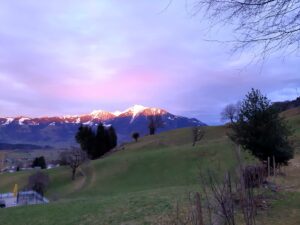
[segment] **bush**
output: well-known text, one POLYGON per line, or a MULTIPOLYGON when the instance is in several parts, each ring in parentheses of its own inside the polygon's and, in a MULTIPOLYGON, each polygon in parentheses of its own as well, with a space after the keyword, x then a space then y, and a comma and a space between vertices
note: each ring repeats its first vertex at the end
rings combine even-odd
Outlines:
POLYGON ((265 166, 261 165, 248 165, 250 166, 246 166, 243 170, 243 176, 245 188, 251 188, 260 187, 265 181, 267 177, 267 172, 265 166))

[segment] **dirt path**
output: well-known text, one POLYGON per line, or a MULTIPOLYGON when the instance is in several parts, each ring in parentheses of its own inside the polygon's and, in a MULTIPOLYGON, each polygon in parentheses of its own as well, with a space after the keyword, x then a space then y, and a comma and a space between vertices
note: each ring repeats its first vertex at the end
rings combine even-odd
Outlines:
POLYGON ((300 192, 300 155, 296 155, 294 159, 291 160, 288 166, 283 168, 282 171, 284 175, 282 176, 278 176, 276 179, 279 185, 280 184, 281 185, 283 189, 287 191, 300 192))

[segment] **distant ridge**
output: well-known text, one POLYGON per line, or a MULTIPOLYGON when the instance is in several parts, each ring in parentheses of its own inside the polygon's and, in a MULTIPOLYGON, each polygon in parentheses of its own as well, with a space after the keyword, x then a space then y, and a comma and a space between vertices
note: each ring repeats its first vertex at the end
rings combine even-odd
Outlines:
POLYGON ((141 115, 147 116, 152 115, 161 115, 168 114, 168 111, 158 108, 151 107, 147 107, 140 105, 135 105, 123 111, 110 112, 102 110, 95 110, 90 113, 91 114, 75 115, 58 116, 48 117, 48 116, 33 118, 20 116, 18 117, 10 117, 0 118, 0 125, 18 124, 21 125, 29 125, 33 126, 41 124, 55 125, 57 123, 70 123, 83 124, 98 123, 102 121, 106 121, 120 117, 132 117, 132 122, 136 116, 141 115))
POLYGON ((81 124, 94 127, 101 123, 107 126, 113 125, 117 132, 119 143, 131 140, 131 134, 134 132, 139 132, 141 136, 148 134, 148 117, 152 115, 160 115, 164 126, 158 129, 158 133, 164 131, 180 128, 196 126, 204 126, 207 125, 197 119, 180 116, 175 115, 163 109, 152 107, 147 107, 140 105, 135 105, 123 111, 111 112, 100 110, 93 110, 90 114, 78 115, 72 115, 34 118, 24 117, 12 117, 0 118, 0 142, 7 143, 27 143, 41 145, 68 146, 76 144, 74 137, 78 128, 81 124))
POLYGON ((30 144, 12 144, 4 143, 0 143, 0 150, 30 150, 47 149, 52 149, 52 147, 50 146, 42 146, 30 144))
POLYGON ((271 105, 280 112, 281 112, 291 109, 298 107, 300 107, 300 97, 299 97, 295 99, 290 101, 276 102, 275 102, 271 105))

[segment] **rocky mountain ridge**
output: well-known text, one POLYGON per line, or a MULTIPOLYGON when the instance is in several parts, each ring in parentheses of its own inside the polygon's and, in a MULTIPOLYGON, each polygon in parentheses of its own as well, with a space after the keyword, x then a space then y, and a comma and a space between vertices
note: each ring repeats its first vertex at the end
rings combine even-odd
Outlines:
POLYGON ((139 132, 141 136, 148 134, 148 117, 154 115, 158 115, 162 118, 163 126, 157 130, 160 132, 184 127, 201 126, 207 125, 197 119, 177 116, 163 109, 151 107, 145 107, 138 104, 123 111, 109 112, 102 110, 95 110, 89 114, 47 117, 32 118, 26 117, 12 117, 0 118, 0 142, 16 144, 17 143, 22 143, 57 146, 68 146, 76 144, 74 137, 77 130, 81 124, 96 127, 100 122, 107 126, 113 125, 117 132, 119 143, 130 141, 132 132, 139 132))

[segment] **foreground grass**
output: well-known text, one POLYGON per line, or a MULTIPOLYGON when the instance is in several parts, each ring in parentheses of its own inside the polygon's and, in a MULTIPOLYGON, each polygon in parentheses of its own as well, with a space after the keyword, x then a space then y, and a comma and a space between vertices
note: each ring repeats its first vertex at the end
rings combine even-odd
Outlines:
MULTIPOLYGON (((47 171, 51 179, 51 183, 46 195, 51 200, 51 204, 4 209, 0 209, 0 224, 15 225, 53 225, 84 224, 88 225, 97 224, 155 224, 158 217, 166 215, 173 211, 178 201, 183 204, 188 202, 189 193, 200 189, 198 177, 199 171, 214 170, 221 176, 228 170, 234 170, 236 162, 233 152, 233 146, 226 136, 226 127, 207 127, 205 137, 195 148, 191 147, 191 129, 181 129, 143 138, 137 143, 132 143, 125 145, 124 150, 117 152, 102 159, 90 162, 78 171, 76 181, 70 182, 71 171, 67 166, 47 171)), ((269 225, 274 224, 299 224, 299 218, 300 212, 299 207, 300 197, 297 188, 290 191, 284 191, 281 197, 273 200, 272 207, 259 216, 259 224, 269 225)), ((0 175, 0 192, 11 191, 15 183, 24 186, 30 173, 26 171, 14 174, 6 174, 0 175)), ((280 180, 284 185, 289 185, 292 181, 298 185, 299 173, 292 168, 290 175, 280 180)), ((300 141, 300 132, 296 132, 293 140, 300 141)), ((298 117, 293 114, 292 124, 296 124, 298 117)), ((249 161, 254 160, 246 153, 245 158, 249 161)))
MULTIPOLYGON (((50 204, 6 209, 0 210, 0 224, 117 224, 146 224, 154 221, 157 216, 166 213, 171 210, 177 201, 187 201, 189 191, 198 190, 198 178, 199 170, 206 170, 210 167, 220 171, 234 168, 235 162, 231 144, 226 137, 226 129, 222 127, 208 127, 205 139, 196 147, 191 147, 191 129, 181 129, 151 137, 145 137, 137 143, 132 143, 125 146, 125 150, 120 151, 102 159, 93 161, 82 167, 75 182, 70 181, 70 170, 67 166, 47 171, 50 177, 51 183, 46 196, 52 200, 50 204)), ((0 176, 0 192, 11 191, 15 183, 24 186, 30 173, 26 172, 22 172, 14 174, 4 174, 0 176)))

